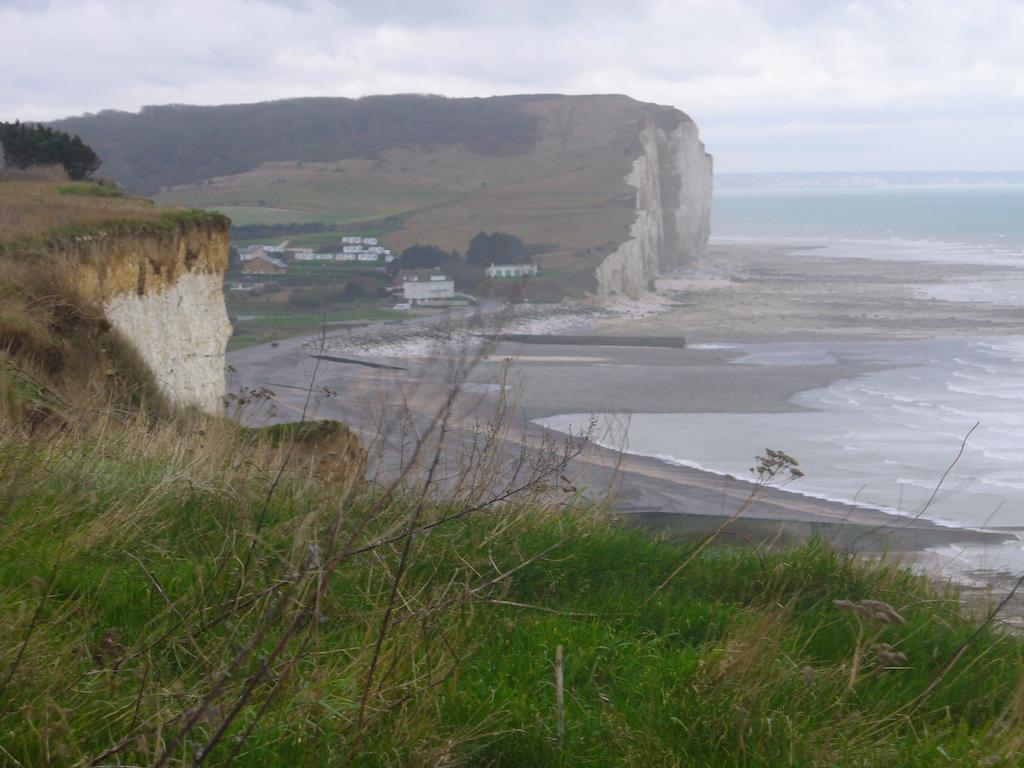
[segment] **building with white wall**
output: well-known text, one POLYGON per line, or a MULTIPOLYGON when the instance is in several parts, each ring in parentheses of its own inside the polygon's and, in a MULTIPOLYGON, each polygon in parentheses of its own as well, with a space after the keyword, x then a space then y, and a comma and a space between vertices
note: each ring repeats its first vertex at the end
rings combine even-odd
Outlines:
POLYGON ((436 269, 420 269, 418 270, 405 270, 400 273, 399 278, 402 290, 402 295, 405 301, 411 304, 427 304, 447 301, 454 298, 454 281, 436 269))
POLYGON ((491 278, 519 278, 536 276, 539 270, 536 264, 515 264, 495 265, 493 264, 485 269, 487 276, 491 278))

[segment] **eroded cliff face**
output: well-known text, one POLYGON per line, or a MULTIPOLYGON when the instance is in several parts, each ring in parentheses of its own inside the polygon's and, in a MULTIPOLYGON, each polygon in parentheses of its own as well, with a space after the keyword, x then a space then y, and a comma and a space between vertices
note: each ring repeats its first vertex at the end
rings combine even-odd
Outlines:
POLYGON ((712 159, 700 141, 696 125, 682 113, 675 112, 669 120, 663 114, 658 121, 648 112, 640 137, 642 149, 625 181, 636 188, 636 217, 630 231, 631 237, 603 260, 596 270, 599 303, 617 295, 637 299, 658 274, 672 271, 685 264, 694 262, 702 257, 709 237, 712 188, 712 159))
POLYGON ((229 242, 226 219, 184 216, 167 226, 146 231, 102 231, 63 242, 56 253, 65 259, 80 294, 100 308, 112 326, 133 345, 151 370, 161 390, 177 405, 196 406, 210 413, 220 412, 225 388, 225 349, 231 330, 222 293, 223 277, 228 265, 229 242))

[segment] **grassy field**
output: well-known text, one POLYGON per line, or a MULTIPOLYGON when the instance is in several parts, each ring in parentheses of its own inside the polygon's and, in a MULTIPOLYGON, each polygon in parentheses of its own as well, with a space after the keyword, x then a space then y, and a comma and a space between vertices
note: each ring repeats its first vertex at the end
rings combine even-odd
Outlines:
POLYGON ((61 170, 37 169, 28 172, 0 171, 0 246, 38 236, 42 233, 92 225, 115 220, 121 222, 156 222, 169 209, 156 207, 148 200, 125 196, 115 187, 89 182, 69 183, 61 170))
POLYGON ((460 197, 457 191, 442 189, 427 189, 390 184, 341 165, 331 166, 277 163, 237 176, 213 180, 208 184, 165 191, 156 196, 159 201, 178 204, 188 200, 194 205, 215 209, 228 215, 238 225, 256 224, 315 223, 344 225, 391 216, 400 216, 416 210, 450 202, 460 197))
MULTIPOLYGON (((921 579, 897 568, 865 564, 817 543, 784 552, 709 546, 623 528, 571 495, 556 508, 531 495, 502 504, 473 492, 430 501, 414 489, 372 490, 327 482, 284 443, 256 443, 229 423, 212 420, 149 424, 92 415, 87 425, 29 436, 4 420, 0 436, 0 526, 0 753, 7 765, 233 765, 752 766, 967 766, 1020 764, 1024 643, 964 616, 954 595, 933 592, 921 579), (564 658, 561 716, 555 666, 559 646, 564 658)), ((462 471, 491 472, 476 456, 462 471)), ((555 460, 538 477, 562 470, 555 460)))

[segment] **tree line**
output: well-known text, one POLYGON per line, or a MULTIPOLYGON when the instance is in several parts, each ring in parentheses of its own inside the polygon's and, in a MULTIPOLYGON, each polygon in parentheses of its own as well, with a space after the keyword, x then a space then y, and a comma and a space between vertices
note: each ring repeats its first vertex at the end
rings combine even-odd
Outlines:
POLYGON ((0 146, 2 144, 5 166, 24 170, 35 166, 62 165, 72 180, 88 179, 102 164, 99 156, 77 136, 39 124, 29 124, 17 121, 0 123, 0 146))
POLYGON ((456 250, 446 251, 436 246, 416 244, 407 248, 402 253, 399 260, 401 268, 442 268, 457 262, 481 269, 494 265, 531 263, 532 259, 528 247, 520 237, 502 232, 485 233, 481 231, 471 239, 464 260, 456 250))

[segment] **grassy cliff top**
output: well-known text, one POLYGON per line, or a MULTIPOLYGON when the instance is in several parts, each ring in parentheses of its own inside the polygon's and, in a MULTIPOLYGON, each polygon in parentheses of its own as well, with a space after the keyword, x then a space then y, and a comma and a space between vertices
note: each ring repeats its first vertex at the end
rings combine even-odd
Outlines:
POLYGON ((521 498, 495 507, 475 496, 424 502, 422 495, 343 488, 290 462, 287 443, 255 446, 226 421, 149 426, 113 421, 28 436, 4 423, 0 398, 0 525, 0 742, 7 765, 427 766, 434 765, 543 766, 943 766, 1020 765, 1023 641, 963 615, 954 593, 931 591, 922 578, 892 566, 864 563, 819 543, 793 550, 705 546, 706 541, 656 538, 612 524, 594 509, 542 509, 521 498))
POLYGON ((147 199, 126 195, 120 188, 105 182, 72 182, 50 171, 26 173, 0 172, 0 247, 22 242, 48 240, 55 236, 88 232, 99 225, 111 225, 163 229, 190 218, 219 219, 226 228, 228 221, 216 214, 173 208, 159 207, 147 199))

